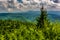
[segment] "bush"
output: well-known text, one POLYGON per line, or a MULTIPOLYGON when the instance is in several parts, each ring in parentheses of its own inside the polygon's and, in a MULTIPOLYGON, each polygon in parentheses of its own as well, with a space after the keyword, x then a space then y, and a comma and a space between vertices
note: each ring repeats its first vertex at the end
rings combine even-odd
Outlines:
POLYGON ((58 22, 54 23, 50 23, 49 26, 50 27, 46 27, 44 30, 38 29, 36 28, 36 24, 30 23, 26 22, 28 23, 19 21, 15 20, 17 21, 7 20, 1 20, 0 23, 0 40, 60 40, 60 26, 59 28, 60 22, 58 25, 58 22))

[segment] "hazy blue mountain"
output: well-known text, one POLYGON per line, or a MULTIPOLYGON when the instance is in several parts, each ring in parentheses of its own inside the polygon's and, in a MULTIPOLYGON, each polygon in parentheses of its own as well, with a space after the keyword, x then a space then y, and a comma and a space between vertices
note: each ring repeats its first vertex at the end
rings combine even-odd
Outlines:
POLYGON ((17 1, 22 3, 22 0, 17 0, 17 1))
MULTIPOLYGON (((28 12, 16 13, 0 13, 0 19, 5 20, 12 19, 10 20, 15 20, 28 21, 35 21, 38 16, 40 16, 40 11, 28 11, 28 12)), ((52 20, 52 21, 56 20, 60 20, 60 12, 58 11, 48 11, 48 19, 52 20)))

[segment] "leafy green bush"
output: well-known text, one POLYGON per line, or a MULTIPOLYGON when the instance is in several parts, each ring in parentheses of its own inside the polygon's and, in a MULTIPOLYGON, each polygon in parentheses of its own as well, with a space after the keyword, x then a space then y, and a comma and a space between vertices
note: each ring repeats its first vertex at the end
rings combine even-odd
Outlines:
MULTIPOLYGON (((43 30, 39 29, 38 30, 36 24, 25 22, 18 21, 16 20, 17 21, 9 20, 0 20, 0 40, 60 40, 60 22, 58 25, 58 22, 52 23, 49 24, 49 27, 47 27, 43 30)), ((47 24, 46 23, 46 25, 47 25, 47 24)))

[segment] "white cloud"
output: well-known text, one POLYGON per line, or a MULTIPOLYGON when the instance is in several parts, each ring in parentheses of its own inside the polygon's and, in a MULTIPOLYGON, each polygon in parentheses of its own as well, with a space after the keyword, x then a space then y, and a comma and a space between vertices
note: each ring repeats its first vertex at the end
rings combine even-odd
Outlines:
MULTIPOLYGON (((20 3, 16 0, 14 0, 14 4, 12 4, 9 6, 13 6, 11 5, 15 6, 10 8, 8 6, 9 2, 8 4, 7 0, 0 0, 1 3, 1 1, 4 2, 0 5, 3 5, 6 10, 9 11, 9 12, 18 10, 23 11, 32 10, 36 10, 40 8, 41 7, 40 3, 41 5, 41 0, 32 0, 26 1, 28 0, 22 0, 23 2, 24 3, 20 3)), ((42 4, 43 3, 48 6, 48 9, 52 10, 52 7, 55 11, 56 8, 58 11, 58 7, 60 10, 60 3, 54 3, 53 1, 47 0, 42 0, 42 4)))

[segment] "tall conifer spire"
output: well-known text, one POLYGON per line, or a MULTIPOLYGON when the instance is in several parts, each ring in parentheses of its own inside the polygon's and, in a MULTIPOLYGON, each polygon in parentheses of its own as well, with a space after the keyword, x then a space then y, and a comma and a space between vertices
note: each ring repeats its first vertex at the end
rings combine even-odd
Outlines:
POLYGON ((40 8, 41 14, 37 21, 37 26, 40 28, 44 28, 45 26, 45 22, 47 19, 47 12, 44 7, 42 4, 41 10, 40 8))

